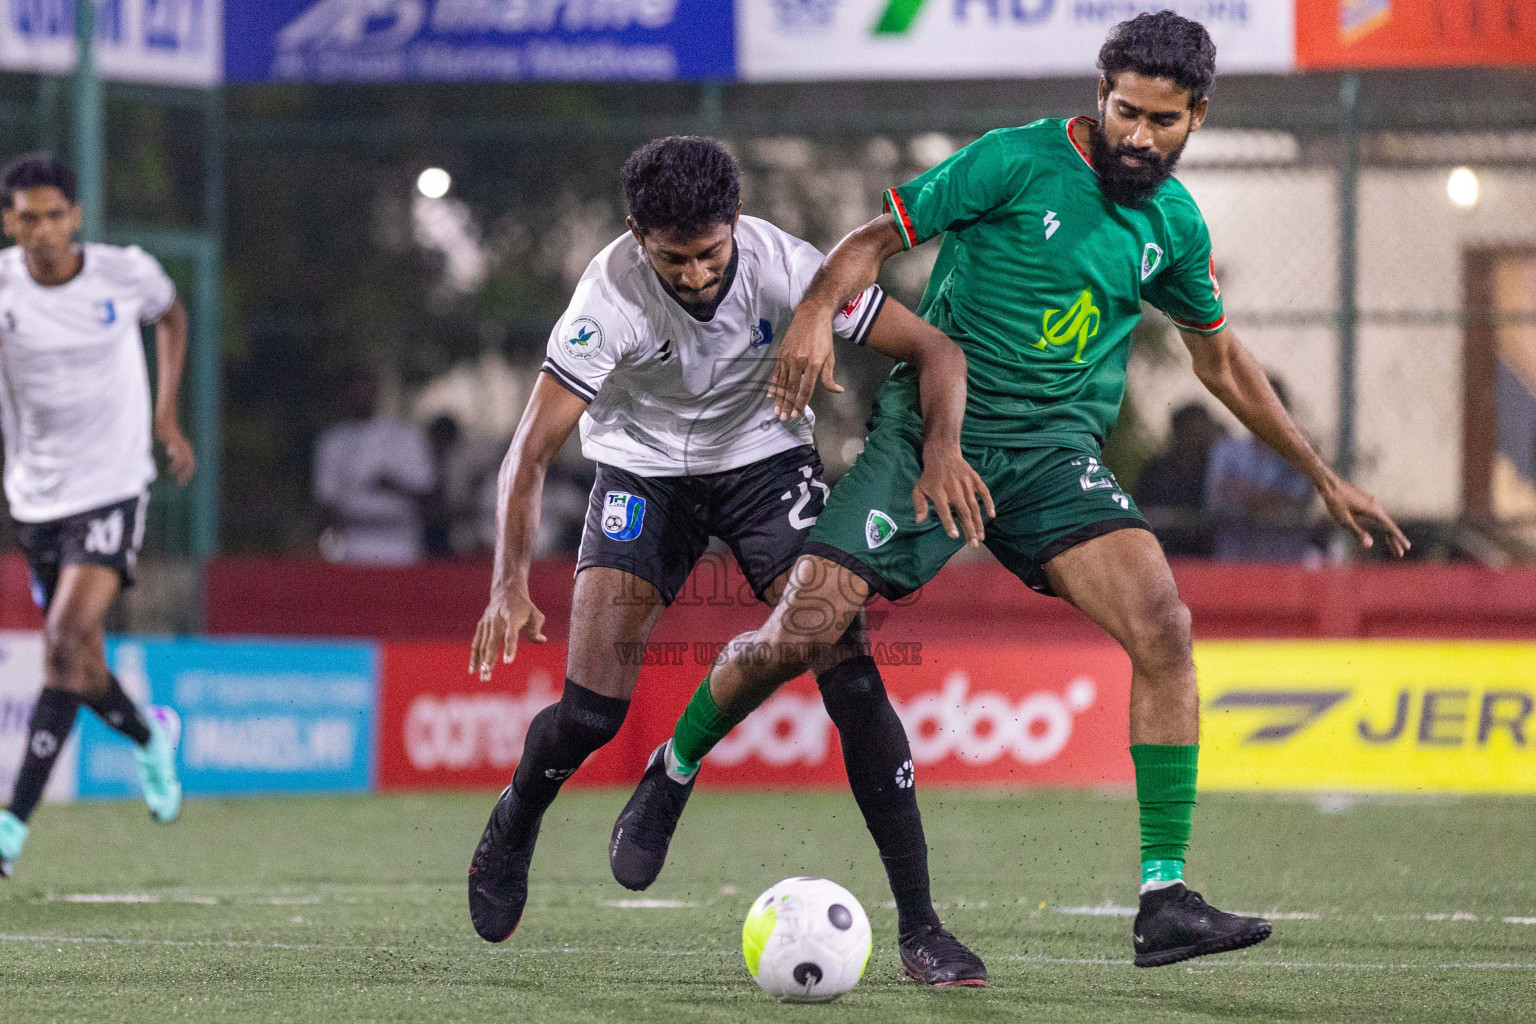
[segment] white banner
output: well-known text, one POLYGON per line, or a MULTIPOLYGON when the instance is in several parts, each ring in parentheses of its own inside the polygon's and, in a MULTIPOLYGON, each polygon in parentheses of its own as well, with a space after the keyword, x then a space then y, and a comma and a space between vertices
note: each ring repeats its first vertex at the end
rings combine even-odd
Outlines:
MULTIPOLYGON (((194 87, 216 86, 223 78, 223 0, 97 0, 95 56, 100 74, 108 79, 194 87)), ((73 0, 2 0, 6 13, 0 24, 0 70, 65 74, 73 69, 76 59, 73 0)))
MULTIPOLYGON (((41 632, 0 631, 0 806, 9 801, 28 740, 27 728, 37 696, 43 685, 43 642, 41 632)), ((77 789, 78 763, 78 729, 65 743, 44 793, 44 799, 52 801, 72 799, 77 789)))
POLYGON ((738 61, 740 76, 749 81, 832 79, 1020 77, 1095 75, 1098 52, 1111 27, 1144 11, 1171 9, 1205 24, 1216 44, 1218 72, 1286 72, 1295 68, 1295 0, 925 0, 742 0, 738 5, 738 61))

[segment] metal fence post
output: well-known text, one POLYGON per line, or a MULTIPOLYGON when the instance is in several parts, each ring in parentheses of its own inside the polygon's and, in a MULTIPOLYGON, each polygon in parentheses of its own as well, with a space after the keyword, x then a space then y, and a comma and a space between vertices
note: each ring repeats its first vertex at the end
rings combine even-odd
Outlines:
POLYGON ((225 207, 225 154, 226 136, 222 87, 207 89, 205 107, 205 129, 203 237, 197 261, 192 373, 192 393, 194 440, 200 468, 193 485, 191 554, 200 561, 209 557, 217 550, 222 435, 221 428, 222 341, 221 318, 222 248, 225 207))
POLYGON ((1339 338, 1339 395, 1336 461, 1338 472, 1347 480, 1353 476, 1356 463, 1357 347, 1358 323, 1358 279, 1359 98, 1360 82, 1357 74, 1348 74, 1342 79, 1340 91, 1340 123, 1342 154, 1339 182, 1339 303, 1338 316, 1339 338))
POLYGON ((75 4, 75 27, 78 53, 74 77, 74 161, 78 182, 79 199, 83 212, 82 238, 87 241, 103 240, 105 196, 104 174, 105 152, 103 95, 94 57, 95 4, 92 0, 78 0, 75 4))

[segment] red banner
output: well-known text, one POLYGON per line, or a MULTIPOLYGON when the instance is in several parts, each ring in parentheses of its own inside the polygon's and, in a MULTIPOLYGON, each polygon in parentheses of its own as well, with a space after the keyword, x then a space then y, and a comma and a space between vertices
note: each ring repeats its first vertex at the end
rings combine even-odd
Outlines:
MULTIPOLYGON (((877 649, 888 691, 910 737, 915 772, 925 785, 1093 785, 1130 783, 1127 712, 1130 669, 1123 652, 1111 645, 893 644, 877 649)), ((500 665, 491 684, 466 674, 467 645, 461 644, 385 644, 379 746, 379 785, 385 789, 502 786, 521 757, 523 737, 534 714, 558 698, 564 675, 565 645, 521 645, 514 665, 500 665)), ((839 740, 810 677, 802 677, 779 692, 728 736, 706 760, 699 785, 759 788, 845 786, 839 740)), ((715 653, 711 645, 651 644, 628 721, 617 739, 588 761, 571 784, 612 785, 637 780, 648 752, 665 739, 715 653)))
POLYGON ((1304 69, 1452 66, 1486 66, 1536 64, 1536 11, 1528 0, 1296 0, 1297 64, 1304 69))

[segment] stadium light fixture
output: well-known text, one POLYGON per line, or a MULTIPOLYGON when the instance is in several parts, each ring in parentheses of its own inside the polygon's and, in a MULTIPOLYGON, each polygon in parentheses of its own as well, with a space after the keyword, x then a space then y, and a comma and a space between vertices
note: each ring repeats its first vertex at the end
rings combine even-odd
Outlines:
POLYGON ((1447 194, 1453 204, 1462 209, 1469 209, 1477 204, 1479 196, 1479 181, 1474 171, 1467 167, 1459 167, 1451 172, 1446 185, 1447 194))
POLYGON ((451 186, 452 180, 450 174, 444 169, 437 167, 430 167, 423 170, 419 175, 416 182, 417 189, 425 197, 431 199, 440 199, 447 194, 451 186))

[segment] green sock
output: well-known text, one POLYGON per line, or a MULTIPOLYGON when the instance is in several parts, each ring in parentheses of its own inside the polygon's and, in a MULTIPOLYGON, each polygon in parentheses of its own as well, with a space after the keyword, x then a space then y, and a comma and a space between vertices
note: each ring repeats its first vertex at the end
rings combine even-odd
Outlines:
POLYGON ((1130 747, 1135 769, 1137 795, 1140 811, 1142 886, 1181 880, 1191 832, 1195 801, 1199 745, 1161 745, 1137 744, 1130 747))
POLYGON ((672 752, 677 762, 676 768, 687 776, 696 772, 702 758, 721 740, 727 735, 740 719, 727 715, 718 708, 710 691, 710 679, 708 674, 694 694, 675 727, 672 742, 672 752))

